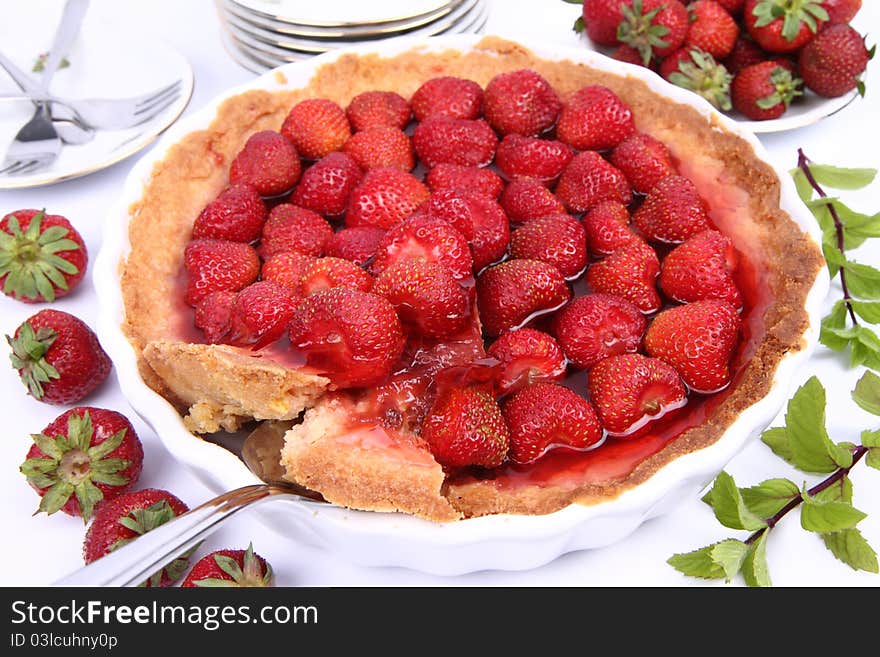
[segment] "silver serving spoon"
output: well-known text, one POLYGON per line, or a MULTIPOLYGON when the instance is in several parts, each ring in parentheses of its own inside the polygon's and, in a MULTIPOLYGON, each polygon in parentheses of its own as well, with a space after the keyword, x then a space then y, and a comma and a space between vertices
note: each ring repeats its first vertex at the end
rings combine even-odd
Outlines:
POLYGON ((249 435, 242 444, 241 457, 247 467, 266 483, 242 487, 218 496, 154 529, 109 554, 55 582, 54 586, 138 586, 156 572, 204 539, 237 513, 273 499, 296 499, 308 504, 327 503, 321 495, 304 487, 281 479, 284 473, 279 457, 284 435, 291 423, 264 422, 249 435))

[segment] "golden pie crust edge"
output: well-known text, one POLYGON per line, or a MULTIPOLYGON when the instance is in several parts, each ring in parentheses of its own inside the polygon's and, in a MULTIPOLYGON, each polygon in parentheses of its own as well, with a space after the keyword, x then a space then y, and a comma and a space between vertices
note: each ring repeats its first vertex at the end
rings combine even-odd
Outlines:
MULTIPOLYGON (((414 50, 392 57, 347 55, 320 67, 306 88, 274 92, 250 91, 223 101, 210 128, 185 135, 154 167, 141 199, 131 206, 129 232, 131 250, 120 266, 125 315, 123 329, 137 353, 139 370, 146 384, 185 412, 194 406, 202 416, 188 419, 191 430, 236 426, 251 410, 248 399, 236 407, 210 397, 211 378, 226 376, 200 361, 203 399, 192 399, 193 391, 181 383, 188 360, 209 360, 211 351, 242 351, 209 345, 182 345, 175 321, 185 309, 180 300, 182 259, 194 217, 227 184, 228 166, 251 132, 279 128, 291 105, 307 97, 327 97, 345 107, 353 96, 368 90, 393 90, 408 98, 425 79, 443 74, 473 79, 484 87, 495 74, 530 67, 545 77, 564 98, 586 84, 602 84, 612 89, 634 110, 638 129, 666 140, 675 156, 695 151, 723 163, 726 178, 747 192, 751 218, 749 253, 755 260, 765 258, 775 263, 768 282, 774 300, 763 317, 764 336, 736 387, 702 425, 688 430, 639 465, 624 479, 573 488, 534 485, 515 489, 496 488, 489 480, 445 487, 439 495, 465 517, 497 513, 546 514, 574 503, 591 504, 609 499, 641 483, 674 458, 715 443, 741 412, 768 394, 778 362, 789 352, 800 350, 809 321, 804 301, 822 266, 821 252, 799 226, 779 207, 780 183, 773 169, 757 157, 749 144, 715 125, 692 107, 660 98, 639 79, 605 73, 576 62, 542 60, 521 44, 488 36, 467 53, 452 49, 439 53, 414 50), (156 359, 157 345, 186 350, 192 359, 156 359)), ((425 505, 424 490, 395 492, 402 497, 377 507, 373 492, 364 489, 368 478, 349 482, 337 481, 333 496, 336 503, 362 509, 396 509, 438 520, 450 520, 449 513, 432 513, 425 505)), ((290 399, 285 416, 293 416, 319 398, 327 381, 307 375, 301 384, 313 387, 313 399, 290 399)), ((325 454, 327 472, 335 467, 330 453, 325 454)), ((310 469, 320 472, 322 464, 316 460, 310 469)), ((275 419, 267 412, 254 417, 275 419)))

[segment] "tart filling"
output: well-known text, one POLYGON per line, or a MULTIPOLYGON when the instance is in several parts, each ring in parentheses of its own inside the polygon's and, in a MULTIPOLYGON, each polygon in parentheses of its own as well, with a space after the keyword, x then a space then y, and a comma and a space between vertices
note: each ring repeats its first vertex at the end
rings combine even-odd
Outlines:
MULTIPOLYGON (((157 164, 140 201, 131 208, 130 251, 122 266, 126 333, 137 351, 140 373, 149 386, 178 406, 192 432, 236 431, 254 421, 287 429, 280 462, 288 478, 321 493, 329 501, 357 509, 404 512, 439 521, 496 513, 544 514, 574 503, 596 504, 640 483, 670 460, 714 443, 741 412, 768 392, 777 363, 786 353, 799 349, 808 321, 804 301, 823 263, 817 247, 779 206, 779 180, 746 143, 691 108, 657 96, 639 79, 617 76, 573 62, 541 60, 519 44, 487 37, 470 52, 423 53, 416 50, 392 57, 346 55, 320 68, 306 88, 275 92, 251 91, 225 101, 210 128, 187 135, 157 164), (206 327, 215 316, 186 300, 195 274, 186 264, 202 213, 247 166, 235 160, 254 133, 282 133, 292 108, 309 99, 323 99, 345 108, 367 91, 394 92, 425 113, 426 80, 457 77, 487 90, 499 76, 520 71, 534 73, 560 102, 555 117, 584 101, 584 87, 603 86, 632 112, 633 130, 665 145, 674 174, 689 181, 705 204, 707 228, 728 239, 733 266, 726 267, 740 302, 684 300, 659 289, 654 280, 672 252, 688 240, 650 233, 658 268, 649 277, 656 304, 629 297, 650 334, 659 312, 704 303, 728 304, 735 317, 735 343, 724 356, 724 384, 701 386, 705 372, 688 373, 674 358, 648 349, 644 328, 635 329, 636 352, 654 364, 651 376, 681 378, 681 395, 661 398, 642 385, 632 397, 650 417, 636 426, 602 411, 594 368, 573 366, 583 353, 567 341, 562 369, 543 366, 551 351, 541 351, 541 363, 505 369, 494 342, 522 327, 561 340, 559 311, 590 295, 630 296, 632 285, 617 286, 613 274, 592 275, 616 256, 590 251, 590 261, 560 274, 553 260, 561 249, 550 249, 505 218, 500 252, 491 241, 467 234, 472 269, 447 281, 459 260, 408 266, 406 276, 432 281, 434 309, 442 302, 453 324, 428 324, 425 311, 401 301, 400 265, 361 259, 340 246, 340 259, 374 275, 362 290, 359 274, 334 261, 314 271, 295 259, 285 265, 311 286, 298 294, 287 315, 283 302, 268 304, 284 326, 283 334, 253 334, 253 305, 245 309, 235 332, 226 327, 213 345, 206 327), (349 318, 376 290, 397 307, 397 315, 375 321, 380 327, 401 320, 399 346, 349 318), (496 273, 513 262, 530 276, 561 277, 527 294, 523 314, 496 273), (441 406, 440 399, 463 390, 455 409, 497 403, 499 425, 484 418, 473 427, 441 406), (556 403, 561 421, 542 445, 532 445, 540 430, 516 432, 531 416, 556 403), (331 346, 340 339, 361 341, 373 360, 335 369, 331 346), (517 413, 513 402, 521 390, 544 385, 573 390, 589 410, 554 390, 517 413), (463 460, 457 440, 461 435, 480 442, 480 456, 463 460), (379 352, 394 355, 374 374, 379 352)), ((597 202, 583 200, 583 183, 561 191, 566 172, 607 166, 621 176, 605 143, 597 161, 578 154, 595 152, 578 132, 579 148, 568 149, 561 140, 577 132, 577 115, 549 134, 546 113, 523 125, 512 122, 501 97, 483 105, 484 117, 503 116, 488 133, 473 126, 480 116, 422 120, 433 130, 427 137, 412 133, 417 152, 434 165, 423 177, 432 182, 459 152, 441 149, 463 131, 477 161, 454 166, 485 167, 486 148, 494 154, 501 130, 537 130, 536 134, 507 140, 522 149, 553 140, 555 149, 540 169, 546 202, 565 200, 562 219, 546 222, 555 246, 577 231, 597 202)), ((444 206, 444 192, 431 189, 400 216, 378 227, 372 205, 362 202, 352 223, 354 184, 346 192, 349 214, 317 213, 348 229, 369 227, 396 249, 414 248, 412 239, 388 237, 406 220, 424 232, 444 206)), ((254 257, 266 282, 266 232, 263 241, 244 239, 233 253, 217 250, 221 263, 254 257)), ((305 205, 308 162, 292 195, 262 194, 269 206, 305 205)), ((624 390, 624 376, 646 377, 637 358, 631 371, 616 370, 609 389, 624 390)), ((635 215, 651 195, 636 194, 626 211, 635 215)), ((235 294, 216 293, 217 307, 237 303, 235 294)), ((639 244, 653 229, 635 219, 639 244)), ((306 231, 296 234, 298 255, 308 248, 306 231)), ((506 150, 504 163, 503 179, 516 169, 506 150)), ((444 232, 445 245, 467 231, 444 232)), ((308 143, 320 164, 322 144, 308 143)), ((372 174, 355 170, 352 179, 367 180, 372 174)), ((487 181, 486 176, 472 179, 474 189, 487 181)), ((273 281, 260 292, 278 293, 273 281)), ((329 155, 349 146, 329 145, 329 155)))

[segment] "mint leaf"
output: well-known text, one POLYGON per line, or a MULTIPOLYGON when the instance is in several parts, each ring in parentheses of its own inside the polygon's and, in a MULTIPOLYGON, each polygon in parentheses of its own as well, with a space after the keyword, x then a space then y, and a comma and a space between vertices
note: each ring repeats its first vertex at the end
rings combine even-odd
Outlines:
POLYGON ((834 444, 828 436, 825 427, 825 412, 826 402, 825 389, 814 375, 796 391, 788 404, 786 415, 786 430, 792 453, 792 464, 799 469, 807 472, 822 473, 832 472, 839 467, 849 467, 852 463, 852 455, 850 451, 834 444))
POLYGON ((739 489, 746 505, 753 513, 762 518, 770 518, 780 511, 784 506, 794 499, 800 496, 800 490, 795 483, 787 479, 769 479, 756 486, 739 489))
POLYGON ((787 432, 785 427, 774 427, 763 432, 761 438, 764 443, 778 456, 787 462, 792 464, 793 458, 792 451, 787 432))
POLYGON ((874 469, 880 470, 880 448, 870 448, 865 458, 866 465, 874 469))
POLYGON ((850 293, 855 297, 866 300, 880 300, 880 270, 871 266, 847 261, 846 263, 841 265, 847 271, 847 283, 850 293))
POLYGON ((813 496, 816 501, 823 502, 839 502, 852 503, 852 491, 853 489, 851 480, 847 476, 843 476, 834 483, 813 496))
POLYGON ((822 538, 826 546, 836 558, 848 565, 855 570, 860 570, 873 573, 878 573, 878 560, 875 552, 857 529, 848 529, 828 534, 823 534, 822 538))
POLYGON ((850 304, 857 315, 867 322, 874 324, 880 323, 880 302, 871 302, 852 300, 850 304))
POLYGON ((764 531, 755 542, 751 544, 743 562, 741 569, 742 574, 746 583, 750 587, 768 587, 772 586, 766 556, 766 543, 768 532, 764 531))
POLYGON ((824 534, 853 528, 867 515, 846 502, 822 502, 804 492, 803 497, 803 505, 801 511, 801 525, 805 530, 824 534))
POLYGON ((867 370, 858 381, 852 393, 852 399, 862 408, 870 413, 880 416, 880 376, 867 370))
POLYGON ((687 553, 675 554, 667 560, 667 563, 684 575, 706 579, 720 579, 725 578, 726 574, 724 568, 714 561, 711 554, 715 544, 687 553))
POLYGON ((711 498, 715 515, 721 524, 732 529, 741 529, 753 531, 766 527, 765 521, 750 511, 746 505, 732 477, 723 470, 716 478, 712 489, 711 498))
POLYGON ((825 346, 834 351, 841 351, 849 345, 850 338, 842 337, 838 332, 842 330, 846 330, 847 309, 846 304, 843 300, 839 300, 834 305, 830 313, 821 321, 820 336, 819 341, 825 346))
POLYGON ((790 171, 792 177, 799 197, 807 205, 812 199, 814 191, 803 170, 799 168, 795 168, 790 171))
POLYGON ((876 370, 880 370, 880 338, 871 330, 863 326, 857 326, 852 329, 853 339, 851 344, 850 361, 851 367, 857 367, 863 365, 868 368, 876 370))
POLYGON ((710 558, 724 571, 725 579, 729 582, 740 570, 749 548, 744 542, 733 539, 728 539, 715 544, 710 551, 710 558))
POLYGON ((876 176, 878 170, 870 168, 845 168, 829 165, 810 163, 810 170, 814 178, 819 184, 842 190, 856 190, 864 188, 872 182, 876 176))

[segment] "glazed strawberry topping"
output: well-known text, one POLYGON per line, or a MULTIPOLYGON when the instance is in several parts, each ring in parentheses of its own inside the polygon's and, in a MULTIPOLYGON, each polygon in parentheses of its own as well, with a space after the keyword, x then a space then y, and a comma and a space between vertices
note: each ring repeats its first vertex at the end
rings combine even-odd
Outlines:
POLYGON ((510 451, 508 455, 511 461, 522 464, 534 461, 544 454, 549 448, 561 446, 578 449, 589 448, 601 440, 603 433, 594 409, 589 402, 568 388, 552 383, 536 383, 514 394, 503 406, 503 414, 510 431, 510 451))
POLYGON ((197 239, 206 238, 221 239, 247 243, 255 241, 260 235, 267 217, 267 209, 264 202, 255 188, 248 184, 238 183, 230 186, 223 191, 200 212, 193 225, 192 238, 197 239))
POLYGON ((305 354, 308 365, 326 373, 336 387, 343 388, 375 385, 386 378, 402 352, 404 343, 401 323, 393 305, 384 298, 375 294, 342 288, 333 288, 315 294, 300 302, 288 327, 291 346, 305 354))
POLYGON ((555 266, 537 260, 513 259, 487 269, 477 278, 476 285, 478 302, 484 329, 489 335, 497 336, 508 330, 519 328, 535 316, 552 312, 562 307, 569 299, 571 294, 562 275, 555 266))
POLYGON ((231 183, 245 183, 251 185, 260 195, 268 197, 276 196, 291 190, 297 182, 301 174, 301 164, 300 157, 292 141, 283 135, 273 131, 267 130, 255 133, 249 138, 244 147, 232 162, 229 177, 231 183))
MULTIPOLYGON (((186 299, 206 340, 249 350, 290 348, 337 389, 355 388, 359 418, 420 436, 446 471, 530 464, 554 449, 583 450, 600 446, 603 439, 636 441, 688 403, 691 393, 710 394, 729 385, 745 301, 738 286, 740 257, 730 240, 712 225, 708 206, 691 180, 679 174, 667 144, 636 128, 633 112, 614 91, 592 84, 562 98, 538 72, 521 69, 496 75, 484 90, 470 79, 442 77, 427 81, 408 100, 393 92, 363 92, 344 109, 326 98, 303 101, 293 107, 279 132, 255 132, 233 161, 229 186, 198 215, 185 255, 186 299)), ((636 30, 656 28, 662 4, 651 1, 627 19, 636 30)), ((633 38, 659 48, 647 31, 633 38)))
POLYGON ((490 346, 487 353, 500 361, 503 368, 497 379, 497 390, 503 394, 510 393, 537 382, 544 381, 555 381, 563 378, 566 371, 566 361, 561 348, 557 341, 549 334, 532 328, 522 328, 503 334, 490 346))
POLYGON ((413 113, 417 121, 422 121, 431 116, 442 116, 458 119, 478 119, 482 114, 483 90, 476 82, 456 77, 446 76, 433 78, 425 82, 416 90, 411 99, 413 113))
POLYGON ((589 294, 574 299, 554 317, 553 330, 568 360, 579 369, 589 369, 601 360, 610 356, 638 351, 647 323, 637 307, 620 297, 608 294, 589 294))
POLYGON ((602 424, 611 435, 631 437, 645 425, 685 405, 687 398, 686 390, 675 370, 664 361, 633 353, 608 357, 596 364, 589 373, 589 385, 590 397, 595 405, 602 424))

